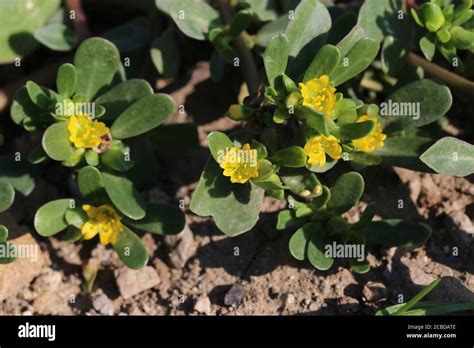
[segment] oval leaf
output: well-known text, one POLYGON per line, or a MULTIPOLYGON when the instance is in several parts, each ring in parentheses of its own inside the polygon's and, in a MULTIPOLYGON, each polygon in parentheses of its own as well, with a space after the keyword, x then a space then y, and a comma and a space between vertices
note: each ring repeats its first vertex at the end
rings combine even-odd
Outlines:
POLYGON ((341 214, 345 212, 351 208, 358 202, 362 195, 364 191, 364 181, 362 177, 359 173, 355 172, 350 172, 342 175, 336 182, 333 187, 331 191, 331 197, 327 205, 328 209, 332 210, 337 213, 341 214))
POLYGON ((289 248, 290 252, 295 259, 302 261, 305 259, 307 247, 310 237, 311 233, 314 232, 314 224, 306 224, 295 232, 290 239, 289 244, 289 248))
POLYGON ((451 137, 446 137, 439 140, 421 155, 420 159, 427 165, 438 173, 445 175, 460 176, 466 176, 474 173, 474 145, 468 143, 464 141, 451 137))
POLYGON ((143 243, 139 237, 132 231, 125 226, 124 225, 124 229, 118 233, 117 239, 113 246, 119 257, 126 266, 132 269, 141 269, 147 264, 148 260, 148 254, 146 249, 143 243))
POLYGON ((77 50, 74 62, 78 74, 77 93, 85 96, 87 100, 91 100, 101 91, 110 85, 119 68, 120 62, 120 58, 118 50, 110 41, 96 37, 84 41, 77 50))
POLYGON ((380 113, 381 114, 385 132, 392 133, 408 128, 420 127, 429 124, 438 120, 445 115, 452 105, 452 96, 448 87, 439 84, 431 80, 423 79, 408 84, 400 88, 391 95, 381 106, 380 113))
POLYGON ((175 105, 173 99, 169 96, 165 94, 155 94, 143 98, 133 104, 129 107, 116 119, 111 128, 112 137, 119 139, 124 139, 136 136, 144 133, 158 126, 166 119, 172 115, 175 109, 175 105))
POLYGON ((287 167, 293 168, 304 167, 307 161, 307 156, 302 147, 296 146, 292 146, 285 149, 280 150, 273 155, 270 159, 272 163, 287 167))
POLYGON ((308 259, 313 266, 319 270, 325 271, 331 268, 335 260, 326 256, 325 255, 325 246, 331 243, 328 238, 322 235, 323 230, 317 229, 315 225, 312 225, 311 230, 312 228, 310 239, 308 244, 307 251, 308 259))
POLYGON ((74 153, 76 149, 73 145, 69 140, 69 133, 66 122, 59 122, 51 125, 45 132, 42 139, 42 145, 44 150, 48 156, 54 160, 58 161, 62 161, 66 160, 71 157, 74 153))
POLYGON ((275 78, 282 74, 284 74, 287 66, 289 51, 289 41, 287 35, 281 34, 272 38, 272 39, 266 49, 263 56, 266 74, 269 82, 271 86, 274 86, 275 78))
POLYGON ((86 166, 79 171, 77 180, 78 184, 79 190, 83 196, 87 196, 96 192, 104 188, 103 178, 101 172, 96 168, 92 166, 86 166))
POLYGON ((0 212, 2 212, 6 210, 13 204, 15 196, 15 192, 13 188, 10 184, 0 180, 0 212))
POLYGON ((182 32, 188 36, 197 40, 205 40, 210 30, 219 24, 219 14, 210 5, 203 1, 189 0, 182 0, 180 1, 174 1, 170 6, 170 14, 176 24, 182 32))
POLYGON ((317 78, 323 75, 327 75, 331 77, 331 74, 338 65, 341 59, 339 49, 332 45, 327 44, 327 45, 322 46, 314 58, 309 67, 306 71, 304 75, 303 82, 306 82, 312 79, 317 78))
POLYGON ((58 91, 61 95, 67 98, 73 95, 76 89, 77 83, 77 73, 75 67, 71 63, 67 63, 60 66, 58 70, 56 83, 58 91))
POLYGON ((36 30, 34 34, 35 39, 47 47, 53 50, 58 51, 70 51, 76 46, 78 41, 74 33, 70 28, 65 25, 61 23, 52 23, 47 25, 36 30))
POLYGON ((109 197, 115 206, 126 216, 134 220, 139 220, 144 218, 146 213, 145 209, 146 207, 145 203, 131 181, 125 177, 118 174, 114 174, 106 172, 102 173, 105 189, 109 197))
POLYGON ((147 81, 140 79, 132 79, 119 84, 104 94, 97 98, 95 102, 105 107, 106 113, 103 117, 103 119, 110 120, 115 119, 127 109, 131 105, 143 98, 153 94, 153 89, 147 81))
POLYGON ((74 200, 70 198, 66 198, 52 201, 47 203, 38 209, 35 215, 34 220, 34 225, 37 232, 42 236, 46 237, 51 236, 60 232, 66 228, 68 224, 65 218, 65 214, 68 209, 74 204, 74 200))

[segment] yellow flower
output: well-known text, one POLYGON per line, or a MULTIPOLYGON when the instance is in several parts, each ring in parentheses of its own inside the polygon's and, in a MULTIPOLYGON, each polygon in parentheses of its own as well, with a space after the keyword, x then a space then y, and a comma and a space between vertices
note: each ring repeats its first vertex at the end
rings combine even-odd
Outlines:
POLYGON ((303 99, 303 105, 311 107, 321 112, 325 113, 326 116, 332 118, 336 105, 336 98, 335 94, 336 88, 329 86, 329 77, 326 75, 324 75, 319 78, 315 78, 309 81, 305 84, 301 82, 299 85, 303 99))
POLYGON ((336 160, 341 158, 342 149, 337 138, 331 135, 327 137, 322 135, 317 135, 308 140, 304 147, 304 151, 309 158, 308 163, 314 166, 319 165, 324 166, 326 162, 326 154, 332 158, 336 160))
POLYGON ((94 207, 90 205, 83 205, 82 208, 86 213, 89 219, 84 224, 81 229, 84 239, 87 240, 94 238, 98 233, 99 235, 101 244, 106 245, 110 243, 115 243, 118 233, 123 230, 123 226, 120 217, 114 209, 108 205, 103 205, 98 207, 94 207))
POLYGON ((222 158, 219 162, 220 167, 224 170, 223 175, 229 177, 232 183, 238 183, 242 184, 246 183, 249 179, 258 177, 257 149, 251 149, 249 144, 244 144, 242 149, 235 147, 230 148, 222 157, 222 158))
POLYGON ((369 120, 373 120, 375 123, 374 129, 366 136, 360 139, 352 140, 352 144, 361 151, 366 152, 371 152, 375 149, 379 147, 384 147, 384 141, 387 136, 383 132, 377 117, 372 118, 367 115, 361 115, 357 120, 357 122, 361 122, 369 120))
POLYGON ((92 148, 96 147, 100 145, 102 140, 101 138, 110 132, 104 123, 92 120, 89 116, 82 114, 71 116, 68 121, 69 140, 73 143, 75 147, 80 148, 92 148))

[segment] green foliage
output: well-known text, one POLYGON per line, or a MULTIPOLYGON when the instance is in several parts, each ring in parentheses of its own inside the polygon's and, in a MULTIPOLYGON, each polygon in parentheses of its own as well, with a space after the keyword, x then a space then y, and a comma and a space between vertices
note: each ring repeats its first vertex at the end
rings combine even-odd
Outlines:
POLYGON ((474 48, 474 31, 472 27, 469 23, 473 15, 472 4, 472 0, 468 0, 460 3, 456 6, 449 1, 440 2, 435 0, 431 0, 422 4, 417 12, 413 7, 411 10, 411 14, 416 24, 425 29, 426 31, 419 41, 419 46, 427 60, 433 60, 436 48, 446 60, 453 66, 463 71, 463 65, 458 55, 458 50, 468 50, 474 48))
MULTIPOLYGON (((117 77, 121 65, 117 46, 102 38, 92 38, 83 42, 76 52, 74 64, 64 64, 59 68, 56 81, 58 93, 29 81, 17 93, 11 109, 11 115, 14 122, 31 132, 44 131, 42 138, 42 151, 38 151, 30 156, 33 162, 40 163, 49 157, 67 167, 77 167, 77 188, 83 197, 76 202, 73 198, 60 199, 46 203, 37 211, 34 221, 35 228, 40 235, 47 237, 66 230, 65 239, 73 242, 84 237, 87 232, 81 228, 95 216, 86 214, 87 205, 93 209, 109 209, 107 215, 112 210, 120 223, 112 226, 122 226, 121 230, 113 230, 117 237, 110 239, 105 234, 107 230, 98 231, 102 243, 112 243, 122 261, 130 268, 137 269, 144 266, 149 258, 142 242, 126 225, 149 232, 161 234, 176 234, 184 228, 184 215, 179 208, 166 205, 147 205, 141 196, 134 182, 121 172, 130 172, 136 163, 130 152, 130 147, 122 140, 132 138, 142 138, 174 113, 175 105, 171 98, 164 94, 154 94, 152 88, 146 81, 137 79, 121 82, 117 77), (95 146, 88 145, 87 134, 101 133, 101 137, 94 141, 95 146), (72 115, 79 121, 72 123, 72 115)), ((27 195, 32 189, 27 177, 15 164, 16 172, 9 170, 5 174, 0 170, 1 208, 6 209, 13 199, 13 188, 27 195)), ((153 162, 154 159, 140 157, 142 150, 136 154, 141 161, 153 162)))
POLYGON ((376 312, 376 316, 413 316, 436 315, 458 312, 463 311, 474 310, 474 301, 457 304, 447 304, 440 302, 421 301, 422 299, 435 289, 440 284, 443 279, 439 279, 434 281, 423 289, 406 303, 398 304, 384 308, 376 312))
POLYGON ((33 36, 34 32, 43 26, 46 22, 54 13, 60 4, 60 0, 52 0, 48 1, 38 0, 5 0, 0 3, 0 21, 2 24, 0 31, 0 64, 11 63, 17 58, 21 58, 31 53, 38 45, 38 43, 33 36))
POLYGON ((459 176, 466 176, 474 173, 474 146, 461 140, 451 137, 446 137, 439 140, 423 153, 420 158, 425 164, 438 173, 446 175, 459 176))

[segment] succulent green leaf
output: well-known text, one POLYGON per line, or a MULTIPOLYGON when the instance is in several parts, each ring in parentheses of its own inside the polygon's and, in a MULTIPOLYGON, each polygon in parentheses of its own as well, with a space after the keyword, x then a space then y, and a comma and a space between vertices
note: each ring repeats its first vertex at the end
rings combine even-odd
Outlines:
POLYGON ((169 10, 172 18, 180 30, 186 35, 197 40, 204 40, 207 38, 208 34, 212 28, 218 26, 220 22, 218 12, 211 7, 207 2, 191 0, 183 0, 179 1, 174 1, 170 6, 169 10))
POLYGON ((310 65, 306 71, 304 75, 303 82, 306 82, 312 79, 317 78, 323 75, 327 75, 331 77, 332 73, 338 65, 341 59, 339 49, 335 46, 327 44, 322 46, 312 61, 310 65))
POLYGON ((113 146, 105 152, 100 155, 100 162, 109 168, 113 170, 123 172, 121 171, 126 171, 132 168, 135 162, 129 159, 128 158, 129 154, 125 153, 119 146, 113 146))
POLYGON ((272 38, 284 32, 288 24, 289 20, 289 15, 284 15, 277 18, 277 19, 266 24, 257 32, 255 39, 256 44, 262 47, 267 47, 270 42, 272 38))
MULTIPOLYGON (((227 33, 230 38, 234 38, 241 34, 244 30, 245 31, 250 24, 252 19, 252 11, 245 9, 236 13, 231 22, 228 30, 227 33)), ((259 2, 264 2, 260 0, 259 2)))
POLYGON ((448 87, 439 84, 431 80, 423 79, 408 84, 395 91, 385 102, 381 108, 381 114, 385 132, 392 133, 408 128, 420 127, 429 124, 438 120, 445 115, 452 105, 452 96, 448 87), (401 115, 406 112, 409 115, 401 115))
POLYGON ((74 33, 70 28, 65 25, 61 23, 52 23, 37 29, 34 33, 34 38, 47 47, 53 50, 58 51, 70 51, 77 45, 78 41, 74 33))
POLYGON ((381 45, 375 40, 368 38, 363 38, 354 45, 345 56, 341 56, 341 60, 336 68, 333 70, 331 78, 335 85, 335 87, 349 80, 363 71, 370 65, 377 55, 381 45))
POLYGON ((367 241, 377 244, 389 247, 398 246, 415 246, 423 244, 431 236, 431 230, 429 226, 424 224, 410 221, 406 221, 395 219, 388 219, 390 220, 374 221, 367 224, 360 232, 366 237, 367 241))
POLYGON ((265 51, 263 57, 267 78, 271 86, 274 86, 276 78, 281 75, 285 73, 288 61, 289 49, 289 41, 287 35, 281 34, 272 38, 265 51))
POLYGON ((313 231, 310 231, 311 234, 307 249, 307 253, 308 259, 313 266, 319 270, 324 271, 329 270, 332 266, 335 260, 325 255, 325 247, 331 243, 329 238, 323 234, 323 230, 319 228, 314 224, 312 224, 310 229, 313 231))
POLYGON ((420 159, 427 165, 438 173, 445 175, 458 176, 466 176, 474 173, 474 145, 468 143, 464 141, 451 137, 445 137, 440 139, 421 155, 420 159))
POLYGON ((87 100, 91 100, 110 86, 119 68, 120 62, 119 52, 115 45, 105 39, 96 37, 84 41, 79 47, 76 52, 74 63, 77 70, 78 78, 76 92, 85 96, 87 100))
POLYGON ((72 155, 73 155, 76 149, 69 139, 69 132, 67 128, 67 122, 59 122, 51 125, 45 132, 42 139, 42 145, 44 150, 48 156, 54 160, 59 161, 63 161, 68 159, 72 155))
POLYGON ((138 220, 125 220, 125 223, 140 230, 161 235, 165 235, 176 234, 182 231, 185 225, 185 218, 183 212, 176 206, 165 204, 152 203, 147 205, 145 218, 138 220))
POLYGON ((28 81, 26 84, 26 88, 29 96, 32 102, 36 105, 43 110, 49 109, 53 104, 53 100, 47 90, 39 85, 32 81, 28 81))
POLYGON ((328 11, 324 5, 316 0, 302 0, 295 10, 294 18, 290 20, 286 29, 285 33, 288 38, 290 44, 289 49, 288 70, 287 74, 295 80, 304 73, 314 57, 314 55, 325 42, 327 38, 328 32, 331 26, 331 18, 328 11))
POLYGON ((76 207, 78 208, 73 208, 66 210, 66 212, 64 216, 67 223, 68 224, 80 229, 84 223, 88 220, 88 217, 86 213, 82 208, 83 207, 76 207))
POLYGON ((0 265, 3 264, 7 264, 12 262, 16 260, 17 258, 17 250, 15 245, 9 242, 4 241, 6 242, 0 242, 0 250, 2 250, 2 252, 0 255, 0 265))
POLYGON ((4 242, 7 241, 9 233, 9 232, 6 226, 2 225, 0 225, 0 242, 4 242))
POLYGON ((77 182, 78 180, 78 186, 80 193, 84 196, 88 196, 101 190, 104 188, 104 184, 102 175, 100 171, 96 168, 92 166, 84 166, 78 173, 77 182))
POLYGON ((295 259, 302 261, 305 259, 306 255, 307 248, 311 233, 315 232, 315 225, 311 223, 306 224, 297 230, 292 236, 289 241, 289 248, 290 252, 295 259))
POLYGON ((54 13, 60 5, 60 0, 52 0, 48 1, 40 0, 5 0, 0 2, 0 23, 2 23, 0 31, 0 64, 10 63, 32 52, 38 45, 38 43, 33 36, 34 31, 44 25, 46 22, 54 13))
POLYGON ((334 185, 331 191, 331 197, 327 205, 328 209, 340 214, 344 213, 355 205, 360 199, 364 191, 364 181, 362 177, 359 173, 355 172, 351 172, 341 175, 334 185))
POLYGON ((292 227, 300 225, 306 221, 308 220, 304 218, 297 218, 295 212, 296 214, 295 210, 282 210, 278 215, 278 217, 276 229, 279 230, 283 230, 292 227))
POLYGON ((222 157, 225 153, 226 149, 230 149, 230 148, 234 147, 232 140, 225 134, 217 131, 212 131, 208 136, 208 146, 211 154, 214 160, 218 163, 223 159, 222 157))
POLYGON ((175 109, 175 105, 173 99, 169 96, 165 94, 154 94, 145 97, 136 102, 129 107, 121 114, 120 114, 111 127, 111 133, 114 138, 120 139, 124 139, 136 136, 144 133, 159 126, 163 121, 172 115, 175 109))
POLYGON ((13 187, 8 183, 2 180, 0 180, 0 212, 2 212, 6 210, 13 204, 15 196, 15 192, 13 187))
POLYGON ((279 172, 281 180, 288 189, 292 192, 298 195, 306 198, 319 196, 322 192, 322 188, 321 184, 317 178, 316 175, 310 172, 305 168, 281 168, 279 172))
POLYGON ((298 118, 305 120, 308 126, 319 133, 325 136, 330 136, 329 131, 327 119, 323 113, 319 112, 313 108, 306 106, 299 106, 295 109, 295 113, 298 118))
POLYGON ((338 138, 345 140, 350 140, 362 138, 366 136, 371 133, 375 125, 374 121, 369 120, 361 122, 346 124, 342 124, 337 132, 338 138))
POLYGON ((201 177, 197 188, 193 195, 190 208, 196 214, 200 216, 212 216, 218 228, 228 236, 235 236, 248 231, 255 225, 258 220, 261 205, 265 191, 249 183, 245 184, 232 184, 228 177, 223 176, 222 170, 214 160, 208 160, 201 177))
POLYGON ((425 35, 420 39, 419 44, 421 50, 426 59, 430 61, 432 60, 435 54, 436 50, 436 44, 434 38, 430 35, 425 35))
POLYGON ((66 211, 74 206, 74 200, 70 198, 66 198, 48 202, 39 208, 35 215, 34 220, 34 225, 37 232, 42 236, 46 237, 51 236, 60 232, 66 228, 68 224, 65 218, 66 211))
POLYGON ((287 148, 280 150, 273 155, 270 159, 272 163, 287 167, 294 168, 304 167, 306 164, 307 156, 302 147, 296 146, 292 146, 287 148))
POLYGON ((116 252, 123 263, 128 267, 135 270, 143 268, 147 264, 148 260, 148 254, 146 249, 143 243, 139 237, 132 231, 125 226, 124 226, 123 230, 118 233, 116 242, 114 243, 113 247, 116 252))
POLYGON ((126 216, 134 220, 139 220, 144 218, 146 214, 146 207, 145 203, 132 182, 124 176, 116 173, 111 173, 105 172, 102 173, 104 185, 106 191, 113 204, 126 216))
POLYGON ((111 120, 115 119, 129 107, 141 99, 153 94, 153 89, 146 80, 138 79, 131 79, 116 86, 96 99, 96 103, 101 105, 106 108, 106 113, 103 117, 103 119, 111 120))
POLYGON ((61 65, 58 70, 56 82, 57 89, 60 94, 64 97, 68 98, 72 96, 76 90, 77 82, 77 73, 74 65, 68 63, 64 63, 66 64, 61 65))

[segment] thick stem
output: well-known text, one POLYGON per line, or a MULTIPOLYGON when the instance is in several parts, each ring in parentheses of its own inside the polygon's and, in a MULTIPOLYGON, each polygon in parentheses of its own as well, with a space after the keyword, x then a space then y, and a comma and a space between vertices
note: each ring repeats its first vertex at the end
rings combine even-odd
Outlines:
POLYGON ((417 55, 413 53, 409 53, 407 61, 409 64, 422 67, 427 74, 431 76, 435 77, 441 80, 454 89, 458 90, 458 91, 469 95, 474 96, 474 82, 464 78, 437 65, 428 61, 417 55))
MULTIPOLYGON (((239 57, 241 66, 245 81, 247 85, 250 95, 257 93, 259 88, 260 83, 258 71, 251 51, 248 47, 245 38, 246 32, 240 34, 237 38, 233 40, 233 45, 239 57)), ((233 15, 233 10, 229 4, 229 2, 225 0, 221 0, 219 3, 220 5, 221 13, 225 23, 228 24, 231 22, 233 15)))

